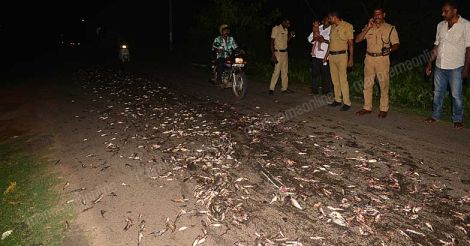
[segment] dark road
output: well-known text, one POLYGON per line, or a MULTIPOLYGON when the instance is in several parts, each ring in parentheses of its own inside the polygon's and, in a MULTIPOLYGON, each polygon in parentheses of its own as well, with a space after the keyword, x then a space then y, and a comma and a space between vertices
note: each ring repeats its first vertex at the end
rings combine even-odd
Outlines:
POLYGON ((294 94, 268 96, 265 83, 250 81, 247 98, 238 102, 229 90, 221 90, 208 83, 204 71, 190 67, 170 68, 163 65, 139 64, 121 69, 112 68, 85 68, 64 71, 61 75, 47 76, 29 82, 27 86, 12 86, 2 91, 2 105, 15 105, 1 111, 3 139, 19 135, 47 136, 48 158, 60 160, 60 164, 53 167, 70 184, 64 188, 60 204, 66 204, 74 210, 76 215, 65 234, 64 245, 356 245, 464 245, 469 243, 469 173, 470 133, 468 129, 459 131, 444 123, 425 125, 420 117, 393 112, 384 120, 372 115, 362 118, 327 107, 328 98, 313 98, 298 88, 294 94))

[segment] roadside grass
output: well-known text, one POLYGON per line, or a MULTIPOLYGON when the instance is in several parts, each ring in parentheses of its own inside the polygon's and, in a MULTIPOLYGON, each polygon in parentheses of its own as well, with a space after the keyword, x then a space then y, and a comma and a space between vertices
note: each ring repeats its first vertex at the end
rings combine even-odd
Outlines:
POLYGON ((59 245, 62 240, 62 236, 64 229, 65 221, 70 219, 72 215, 72 210, 68 209, 58 209, 57 204, 59 197, 59 192, 57 187, 59 180, 54 174, 50 172, 46 162, 33 154, 27 153, 26 145, 22 140, 13 142, 0 142, 0 234, 10 230, 14 230, 10 235, 0 242, 0 245, 59 245))

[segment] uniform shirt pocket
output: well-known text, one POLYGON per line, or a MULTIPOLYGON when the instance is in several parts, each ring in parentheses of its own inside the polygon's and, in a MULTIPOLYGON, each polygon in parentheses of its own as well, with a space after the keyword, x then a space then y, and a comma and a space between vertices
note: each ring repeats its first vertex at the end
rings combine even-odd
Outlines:
POLYGON ((339 34, 339 38, 343 41, 347 41, 348 40, 347 35, 347 31, 345 30, 340 30, 339 34))

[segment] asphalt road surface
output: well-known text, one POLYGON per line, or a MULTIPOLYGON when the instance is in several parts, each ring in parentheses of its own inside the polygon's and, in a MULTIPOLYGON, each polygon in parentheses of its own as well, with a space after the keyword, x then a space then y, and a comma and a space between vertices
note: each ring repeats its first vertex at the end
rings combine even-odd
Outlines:
POLYGON ((124 68, 90 67, 34 78, 1 90, 0 132, 3 139, 20 135, 39 136, 49 148, 49 158, 61 162, 54 167, 70 184, 63 191, 63 203, 73 207, 76 216, 66 233, 63 245, 470 245, 470 131, 453 129, 451 123, 424 124, 423 118, 392 111, 387 119, 379 119, 376 113, 361 117, 353 115, 360 105, 347 112, 326 106, 329 98, 312 96, 297 88, 295 93, 267 95, 267 83, 251 82, 245 100, 235 100, 230 90, 219 89, 207 82, 208 75, 202 70, 192 67, 175 67, 142 64, 124 68))

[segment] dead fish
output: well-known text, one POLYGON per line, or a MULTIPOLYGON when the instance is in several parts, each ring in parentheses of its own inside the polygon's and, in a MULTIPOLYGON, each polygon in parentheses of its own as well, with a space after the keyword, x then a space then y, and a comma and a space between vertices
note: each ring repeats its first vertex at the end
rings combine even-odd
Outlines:
POLYGON ((103 171, 110 167, 111 166, 106 166, 100 169, 102 170, 99 171, 103 171))
POLYGON ((68 181, 64 184, 63 189, 64 191, 70 184, 68 181))
POLYGON ((461 226, 456 225, 455 227, 460 230, 466 235, 467 235, 467 233, 466 229, 461 226))
POLYGON ((236 182, 240 182, 244 180, 249 180, 246 178, 239 178, 234 181, 236 182))
POLYGON ((177 230, 179 231, 183 231, 189 228, 185 226, 182 227, 181 227, 177 230))
POLYGON ((85 212, 95 207, 93 206, 86 208, 81 211, 84 212, 85 212))
POLYGON ((96 204, 101 201, 104 196, 104 195, 102 192, 98 197, 98 198, 93 201, 91 201, 95 204, 96 204))
POLYGON ((279 200, 278 196, 276 195, 275 194, 270 202, 270 204, 271 204, 279 200))
POLYGON ((411 240, 410 236, 401 230, 398 230, 400 233, 401 234, 407 238, 411 240))
POLYGON ((328 209, 332 211, 344 211, 344 209, 340 208, 336 208, 329 206, 327 206, 328 209))
POLYGON ((454 214, 453 216, 461 220, 461 221, 465 221, 465 219, 466 215, 462 213, 458 212, 455 212, 454 210, 454 214))
POLYGON ((206 222, 203 220, 201 220, 201 223, 204 228, 207 228, 208 226, 207 222, 206 222))
POLYGON ((143 220, 142 220, 139 225, 139 230, 142 231, 145 229, 145 222, 147 221, 143 220))
POLYGON ((163 235, 168 229, 167 228, 160 230, 151 232, 150 235, 159 236, 163 235))
POLYGON ((190 199, 186 199, 182 198, 180 199, 178 199, 174 200, 176 199, 171 199, 172 202, 179 203, 184 203, 190 199))
POLYGON ((340 213, 336 212, 331 212, 329 215, 329 216, 334 223, 341 226, 346 227, 347 227, 347 223, 346 221, 340 213))
POLYGON ((426 222, 425 224, 431 231, 435 231, 434 230, 431 224, 426 222))
POLYGON ((126 231, 131 227, 133 226, 133 220, 131 218, 127 217, 126 220, 126 225, 123 230, 126 231))
POLYGON ((444 246, 454 246, 456 245, 454 241, 454 240, 453 238, 451 242, 447 242, 440 239, 439 238, 439 242, 444 246))
POLYGON ((283 238, 278 238, 273 240, 276 242, 284 242, 290 239, 286 237, 283 238))
POLYGON ((142 231, 139 231, 138 236, 138 246, 140 245, 143 238, 143 234, 142 231))
POLYGON ((79 192, 86 190, 86 187, 82 187, 82 188, 75 189, 70 191, 70 193, 79 192))
POLYGON ((170 221, 169 217, 167 217, 166 222, 166 227, 172 231, 173 233, 176 229, 176 225, 172 223, 170 223, 170 221))
POLYGON ((291 204, 295 207, 301 210, 303 209, 297 201, 298 200, 295 200, 292 196, 290 199, 291 204))
POLYGON ((409 229, 406 229, 406 232, 412 233, 418 235, 425 237, 426 235, 422 233, 409 229))
POLYGON ((10 230, 3 232, 1 238, 2 241, 12 234, 13 230, 10 230))
POLYGON ((192 245, 193 246, 199 245, 204 243, 206 239, 206 236, 202 237, 201 236, 197 236, 192 245))

